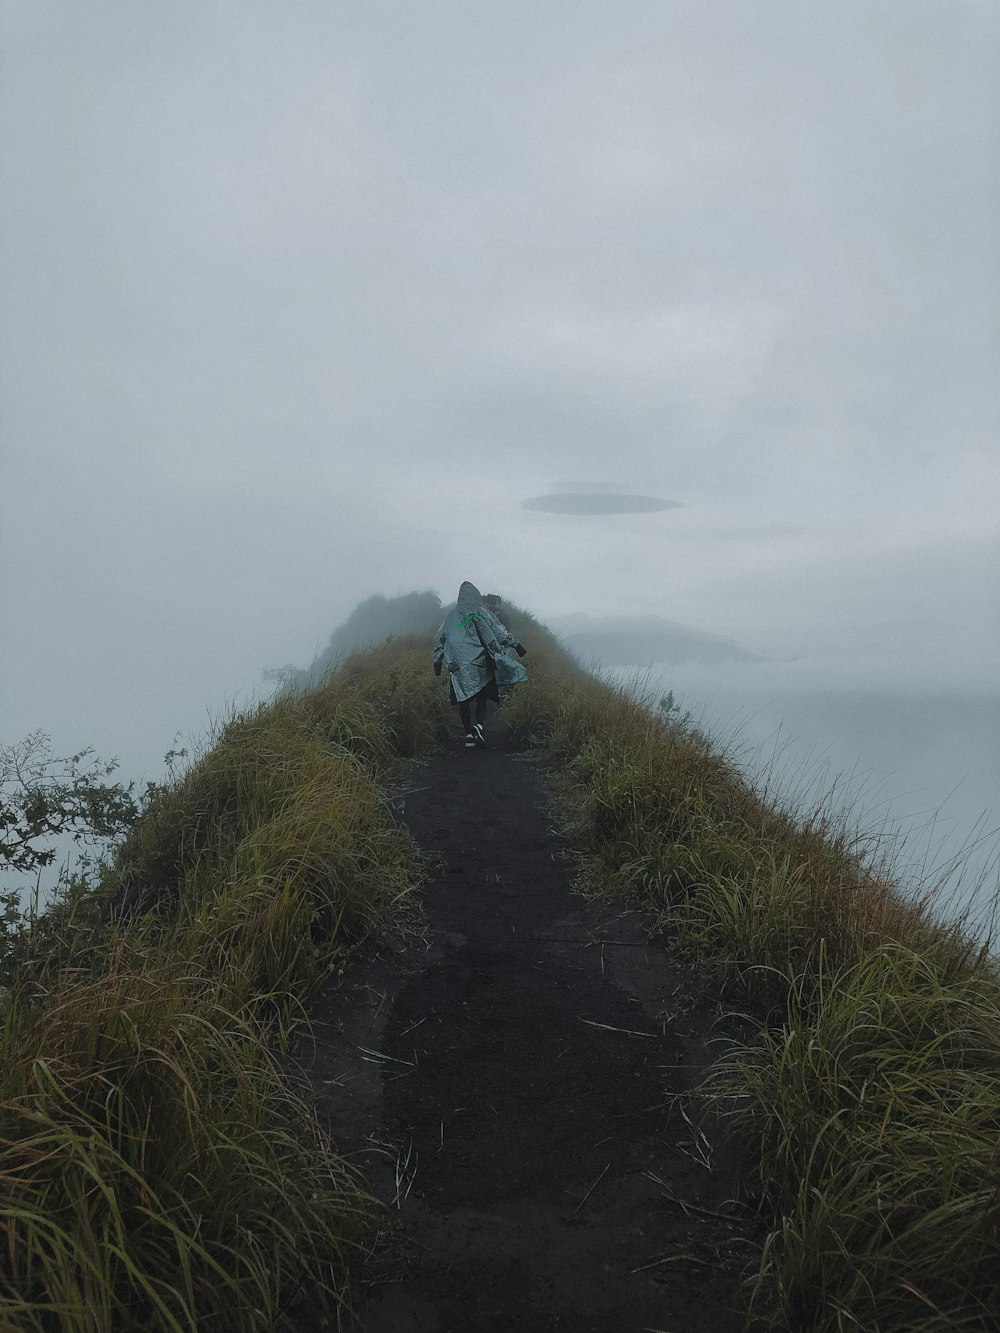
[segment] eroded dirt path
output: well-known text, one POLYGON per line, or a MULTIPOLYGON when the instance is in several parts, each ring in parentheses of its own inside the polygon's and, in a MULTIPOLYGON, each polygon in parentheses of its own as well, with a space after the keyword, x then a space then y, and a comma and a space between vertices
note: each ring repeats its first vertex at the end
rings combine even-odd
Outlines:
POLYGON ((361 1279, 357 1314, 369 1333, 637 1333, 641 1330, 724 1333, 742 1328, 736 1276, 749 1257, 753 1238, 726 1201, 734 1189, 719 1152, 686 1121, 676 1100, 707 1062, 713 1010, 695 997, 691 976, 659 943, 649 943, 641 915, 573 893, 563 839, 550 829, 544 787, 534 766, 494 736, 487 751, 448 750, 421 768, 411 780, 402 817, 422 849, 441 860, 425 891, 427 943, 369 958, 352 970, 343 988, 328 987, 314 1008, 315 1048, 300 1056, 321 1093, 323 1110, 342 1149, 358 1159, 399 1225, 361 1279))

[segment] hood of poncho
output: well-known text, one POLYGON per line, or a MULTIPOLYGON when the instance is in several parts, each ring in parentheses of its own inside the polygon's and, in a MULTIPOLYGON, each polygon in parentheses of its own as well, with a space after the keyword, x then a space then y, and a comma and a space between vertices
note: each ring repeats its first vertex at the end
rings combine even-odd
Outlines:
POLYGON ((464 581, 460 587, 456 608, 459 617, 463 617, 472 612, 480 610, 482 603, 482 595, 477 587, 469 581, 464 581))

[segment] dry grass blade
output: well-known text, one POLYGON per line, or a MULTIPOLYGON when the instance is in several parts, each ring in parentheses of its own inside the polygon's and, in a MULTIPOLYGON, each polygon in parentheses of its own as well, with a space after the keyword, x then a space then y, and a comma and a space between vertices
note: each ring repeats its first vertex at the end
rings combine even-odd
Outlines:
POLYGON ((582 1022, 592 1027, 604 1030, 616 1032, 626 1035, 642 1037, 657 1037, 661 1034, 650 1033, 636 1030, 626 1029, 589 1019, 581 1018, 582 1022))
POLYGON ((588 1189, 575 1208, 573 1215, 577 1214, 589 1198, 597 1186, 610 1168, 611 1163, 609 1162, 588 1189))

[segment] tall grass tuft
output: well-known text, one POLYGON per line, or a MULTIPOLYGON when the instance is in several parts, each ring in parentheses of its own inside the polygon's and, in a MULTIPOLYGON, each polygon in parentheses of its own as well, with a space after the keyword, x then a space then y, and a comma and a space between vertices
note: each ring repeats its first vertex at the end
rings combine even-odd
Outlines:
POLYGON ((244 1014, 223 1008, 209 983, 178 959, 154 959, 123 945, 104 976, 86 981, 67 976, 33 1018, 6 1034, 0 1125, 0 1207, 5 1259, 0 1275, 0 1326, 14 1329, 110 1329, 119 1327, 265 1329, 275 1327, 281 1301, 307 1276, 332 1303, 341 1298, 349 1252, 367 1242, 373 1224, 357 1179, 325 1139, 306 1105, 293 1095, 268 1047, 267 1035, 244 1014))

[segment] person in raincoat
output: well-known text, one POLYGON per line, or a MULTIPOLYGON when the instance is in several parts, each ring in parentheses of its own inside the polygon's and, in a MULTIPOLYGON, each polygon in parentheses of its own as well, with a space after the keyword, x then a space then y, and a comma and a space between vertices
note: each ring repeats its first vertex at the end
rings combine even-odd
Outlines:
POLYGON ((449 670, 451 702, 459 707, 467 748, 485 746, 484 722, 489 698, 499 703, 498 686, 517 683, 527 678, 525 667, 508 653, 511 648, 522 658, 527 651, 492 612, 483 605, 483 598, 476 586, 466 580, 461 586, 456 607, 445 615, 437 634, 433 654, 434 673, 440 675, 443 664, 449 670), (473 702, 475 706, 475 721, 471 720, 473 702))

